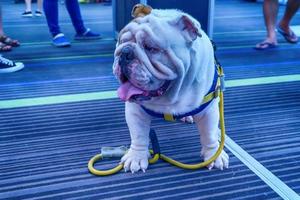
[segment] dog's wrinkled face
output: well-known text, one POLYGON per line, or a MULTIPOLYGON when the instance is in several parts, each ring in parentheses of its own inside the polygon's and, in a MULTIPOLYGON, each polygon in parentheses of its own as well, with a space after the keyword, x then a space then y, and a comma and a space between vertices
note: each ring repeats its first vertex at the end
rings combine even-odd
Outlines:
POLYGON ((121 99, 125 101, 139 101, 148 100, 154 97, 163 95, 170 85, 171 81, 178 77, 178 65, 182 65, 182 61, 178 58, 178 54, 184 58, 188 57, 188 52, 186 47, 187 39, 183 33, 185 32, 194 31, 191 33, 196 33, 192 26, 188 27, 185 22, 187 18, 184 16, 185 21, 178 23, 181 21, 182 17, 159 16, 151 14, 144 17, 138 17, 131 22, 120 32, 117 46, 115 52, 114 69, 114 73, 120 81, 121 85, 118 90, 118 94, 121 99))
POLYGON ((165 90, 167 89, 168 81, 176 78, 176 74, 172 68, 172 64, 166 55, 167 41, 160 38, 155 35, 155 32, 164 32, 161 30, 157 30, 162 27, 156 27, 144 18, 138 18, 132 22, 121 31, 118 46, 115 52, 115 65, 114 72, 122 83, 118 91, 119 97, 123 100, 145 100, 149 99, 153 96, 157 96, 162 95, 165 90))

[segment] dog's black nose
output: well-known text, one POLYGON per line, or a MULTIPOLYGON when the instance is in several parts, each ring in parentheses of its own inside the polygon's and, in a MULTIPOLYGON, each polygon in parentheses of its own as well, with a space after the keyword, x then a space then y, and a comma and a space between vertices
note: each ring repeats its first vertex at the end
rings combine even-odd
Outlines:
POLYGON ((134 55, 133 48, 131 46, 128 46, 124 47, 121 51, 121 52, 119 60, 119 64, 121 67, 125 67, 126 66, 134 59, 134 55))
POLYGON ((119 60, 119 65, 120 65, 123 76, 127 78, 128 79, 130 79, 130 75, 128 67, 127 67, 132 60, 134 59, 134 55, 133 48, 131 46, 128 46, 124 47, 121 51, 121 52, 119 60))

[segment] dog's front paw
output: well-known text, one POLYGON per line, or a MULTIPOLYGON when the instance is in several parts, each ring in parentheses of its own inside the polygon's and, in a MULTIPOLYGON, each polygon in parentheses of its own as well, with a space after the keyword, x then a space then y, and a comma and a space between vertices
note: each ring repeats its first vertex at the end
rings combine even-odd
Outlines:
MULTIPOLYGON (((229 164, 229 157, 227 153, 223 150, 222 151, 220 155, 219 155, 217 159, 208 165, 207 167, 210 171, 213 168, 217 168, 223 170, 224 168, 228 168, 229 164)), ((210 148, 206 147, 203 147, 201 151, 201 155, 204 159, 205 161, 210 159, 216 152, 218 150, 218 146, 210 148)))
POLYGON ((130 170, 133 173, 137 172, 141 169, 144 173, 145 172, 148 166, 148 159, 150 156, 150 154, 148 150, 134 150, 130 148, 128 152, 122 157, 121 162, 122 163, 124 164, 124 168, 125 172, 130 170))

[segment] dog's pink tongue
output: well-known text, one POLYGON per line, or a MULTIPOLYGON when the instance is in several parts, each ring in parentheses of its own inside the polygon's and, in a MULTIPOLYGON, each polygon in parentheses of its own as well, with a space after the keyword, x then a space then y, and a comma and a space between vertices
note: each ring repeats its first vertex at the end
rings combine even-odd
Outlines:
POLYGON ((125 101, 129 100, 131 96, 141 94, 145 93, 144 92, 144 91, 138 88, 133 85, 128 81, 127 82, 122 84, 118 89, 117 91, 119 98, 125 101))

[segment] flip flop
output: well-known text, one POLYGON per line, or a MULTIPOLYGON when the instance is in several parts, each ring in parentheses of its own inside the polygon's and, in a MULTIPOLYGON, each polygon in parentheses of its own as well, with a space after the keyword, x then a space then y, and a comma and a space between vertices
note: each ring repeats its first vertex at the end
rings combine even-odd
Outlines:
POLYGON ((12 46, 8 45, 7 45, 4 43, 0 42, 0 52, 4 52, 11 51, 12 50, 12 46))
POLYGON ((1 42, 7 45, 14 47, 20 46, 20 44, 18 40, 11 39, 11 38, 5 35, 1 35, 0 38, 0 42, 1 42))
POLYGON ((285 38, 287 42, 292 43, 296 43, 298 42, 298 38, 296 34, 295 34, 290 28, 289 33, 287 33, 282 29, 278 26, 277 27, 277 31, 285 38))
POLYGON ((262 42, 258 44, 255 48, 257 50, 263 50, 272 49, 277 47, 277 44, 275 44, 268 42, 262 42))

